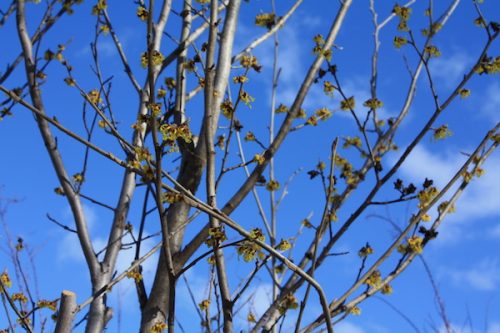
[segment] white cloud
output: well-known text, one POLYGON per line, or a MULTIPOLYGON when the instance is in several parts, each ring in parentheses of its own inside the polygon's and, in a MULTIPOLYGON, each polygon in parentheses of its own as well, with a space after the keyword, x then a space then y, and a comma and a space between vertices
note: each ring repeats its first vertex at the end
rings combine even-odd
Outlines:
POLYGON ((259 316, 263 314, 267 310, 271 303, 272 297, 272 285, 269 283, 262 283, 257 286, 249 290, 246 294, 252 295, 252 301, 250 302, 252 311, 259 316))
POLYGON ((498 121, 498 117, 500 106, 500 94, 498 93, 500 90, 500 84, 495 81, 490 84, 487 89, 485 95, 482 100, 484 107, 481 111, 485 116, 492 119, 492 121, 496 123, 498 121))
POLYGON ((335 332, 340 333, 365 333, 365 330, 361 328, 361 327, 345 321, 343 321, 334 326, 335 332))
MULTIPOLYGON (((59 246, 58 259, 64 261, 68 260, 75 262, 84 263, 84 256, 76 234, 74 233, 67 233, 61 240, 59 246)), ((135 247, 132 246, 129 248, 121 250, 118 256, 116 266, 116 270, 120 273, 127 269, 134 260, 135 254, 135 247)), ((95 227, 99 225, 99 218, 93 208, 87 205, 83 205, 89 232, 92 235, 95 227)), ((155 254, 142 264, 144 278, 148 278, 154 271, 156 266, 155 254)), ((93 237, 92 241, 95 252, 99 252, 104 249, 107 243, 107 238, 99 237, 93 237)), ((156 245, 157 240, 154 238, 150 238, 143 241, 141 247, 141 255, 143 255, 156 245)), ((70 221, 72 220, 71 212, 68 208, 63 215, 67 225, 74 228, 70 221)), ((122 240, 123 243, 132 243, 133 239, 127 234, 122 240)), ((145 232, 142 237, 147 237, 149 233, 145 232)))
MULTIPOLYGON (((481 233, 480 237, 484 238, 487 229, 491 229, 491 236, 500 235, 500 226, 481 228, 476 227, 470 232, 463 232, 474 220, 477 224, 479 218, 488 218, 500 215, 500 206, 498 202, 498 194, 500 190, 500 175, 493 170, 500 170, 500 158, 492 155, 483 166, 486 172, 482 177, 473 179, 457 202, 456 207, 456 213, 448 215, 440 229, 440 234, 435 244, 446 244, 462 240, 467 237, 474 237, 481 233)), ((442 188, 457 171, 466 158, 457 151, 453 153, 449 152, 434 152, 422 146, 417 146, 400 169, 402 173, 408 180, 419 184, 427 177, 433 179, 438 188, 442 188)))
POLYGON ((446 270, 445 273, 451 277, 452 282, 462 288, 465 285, 479 291, 492 291, 497 289, 500 283, 500 263, 496 260, 486 258, 473 267, 465 270, 451 269, 446 270))
POLYGON ((439 82, 448 88, 456 84, 459 79, 462 78, 469 66, 471 65, 472 61, 471 57, 462 51, 453 53, 449 56, 443 56, 432 60, 429 65, 431 73, 434 79, 439 80, 439 82))
POLYGON ((500 322, 494 322, 489 324, 487 329, 487 333, 500 333, 500 322))
MULTIPOLYGON (((466 324, 461 324, 452 323, 450 324, 452 332, 467 333, 481 332, 481 329, 473 328, 469 327, 471 326, 466 324)), ((489 324, 487 328, 486 333, 500 333, 500 323, 498 322, 493 322, 489 324)), ((447 333, 448 331, 444 326, 443 324, 439 329, 438 332, 441 333, 447 333)))

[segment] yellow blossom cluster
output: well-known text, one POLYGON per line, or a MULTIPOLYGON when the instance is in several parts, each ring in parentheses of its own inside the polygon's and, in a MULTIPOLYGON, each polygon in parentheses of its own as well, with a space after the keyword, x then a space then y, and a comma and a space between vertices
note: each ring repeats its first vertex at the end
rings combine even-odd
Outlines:
POLYGON ((205 240, 205 244, 210 247, 213 247, 227 240, 227 237, 223 228, 224 227, 213 227, 209 228, 208 233, 209 237, 205 240))
POLYGON ((143 278, 143 277, 139 270, 137 269, 133 269, 135 270, 131 270, 126 273, 126 277, 130 279, 132 279, 136 282, 140 282, 143 278))
POLYGON ((280 187, 280 183, 278 181, 274 180, 270 180, 266 185, 266 189, 269 191, 275 191, 279 189, 280 187))
POLYGON ((491 58, 485 57, 481 63, 477 65, 474 69, 477 74, 494 74, 500 72, 500 56, 498 56, 493 59, 491 58))
POLYGON ((152 326, 150 332, 153 333, 162 333, 168 327, 166 323, 161 321, 158 321, 152 326))
POLYGON ((363 147, 362 146, 362 142, 361 140, 358 136, 352 137, 348 137, 350 136, 346 137, 345 136, 344 141, 343 148, 348 148, 352 146, 359 148, 363 147))
MULTIPOLYGON (((161 65, 164 59, 164 58, 163 54, 159 51, 158 50, 154 50, 151 57, 152 65, 155 66, 161 65)), ((144 69, 148 67, 148 59, 149 55, 148 52, 143 52, 141 55, 141 65, 144 69)))
POLYGON ((405 31, 409 31, 408 24, 407 24, 411 14, 412 10, 411 8, 402 6, 401 6, 397 4, 393 7, 393 12, 400 20, 398 24, 398 30, 405 31))
POLYGON ((367 107, 374 110, 382 107, 384 103, 376 98, 372 98, 367 100, 363 103, 363 106, 367 107))
POLYGON ((257 15, 255 18, 255 24, 260 27, 265 27, 269 29, 271 29, 274 24, 275 24, 276 16, 274 13, 264 13, 257 15))
POLYGON ((290 242, 288 240, 282 239, 279 244, 278 244, 276 248, 280 251, 286 251, 292 248, 292 246, 290 242))
POLYGON ((423 238, 415 235, 407 239, 407 244, 400 244, 397 249, 398 251, 399 252, 403 254, 407 252, 410 252, 419 254, 423 252, 423 238))
POLYGON ((350 97, 341 101, 340 106, 341 110, 347 111, 349 110, 353 110, 355 107, 355 100, 353 96, 350 97))
POLYGON ((87 97, 90 102, 96 105, 102 102, 102 100, 100 96, 100 92, 96 89, 94 89, 87 93, 87 97))
POLYGON ((364 283, 369 286, 372 287, 378 287, 381 285, 382 281, 381 274, 379 270, 375 270, 365 279, 364 283))
POLYGON ((164 124, 160 126, 159 130, 162 135, 163 140, 171 146, 176 140, 181 139, 185 142, 188 143, 192 142, 192 134, 187 123, 178 125, 176 124, 164 124))
POLYGON ((253 160, 259 164, 260 165, 261 165, 265 162, 265 158, 263 154, 255 154, 253 160))
POLYGON ((206 300, 202 300, 198 305, 200 309, 200 310, 205 311, 207 311, 209 308, 211 302, 210 299, 204 299, 206 300))
POLYGON ((42 308, 47 308, 52 311, 56 311, 57 309, 57 300, 50 301, 48 300, 39 300, 37 303, 37 307, 42 308))
POLYGON ((430 56, 437 57, 439 57, 441 54, 440 50, 435 46, 433 45, 429 45, 425 47, 424 52, 430 56))
POLYGON ((148 19, 149 15, 149 13, 147 9, 143 6, 139 6, 137 9, 136 14, 138 18, 142 21, 146 21, 148 19))
POLYGON ((261 259, 264 258, 264 254, 261 251, 261 247, 252 240, 257 240, 263 242, 265 241, 265 236, 262 231, 262 230, 258 228, 251 229, 251 231, 249 236, 250 240, 246 240, 240 243, 237 250, 238 255, 243 256, 244 261, 248 262, 252 260, 257 257, 261 259))
POLYGON ((25 294, 21 292, 17 293, 13 293, 11 296, 11 299, 14 301, 18 301, 22 303, 26 303, 28 300, 25 294))
POLYGON ((279 108, 276 108, 275 112, 278 113, 287 113, 289 110, 290 109, 286 106, 282 104, 281 104, 277 107, 279 108))
POLYGON ((361 248, 358 252, 359 257, 364 258, 368 256, 369 255, 373 254, 374 252, 373 248, 368 244, 367 244, 361 248))
POLYGON ((235 110, 233 105, 231 101, 228 99, 226 99, 221 103, 220 108, 222 112, 222 113, 226 118, 231 119, 233 115, 235 110))
POLYGON ((417 197, 419 201, 419 203, 418 207, 421 209, 425 208, 438 194, 439 192, 436 187, 432 186, 429 187, 424 189, 420 191, 417 195, 417 197))
POLYGON ((260 72, 261 68, 261 64, 260 66, 257 59, 255 56, 245 55, 241 57, 240 61, 240 65, 244 68, 248 69, 251 68, 258 72, 260 72))

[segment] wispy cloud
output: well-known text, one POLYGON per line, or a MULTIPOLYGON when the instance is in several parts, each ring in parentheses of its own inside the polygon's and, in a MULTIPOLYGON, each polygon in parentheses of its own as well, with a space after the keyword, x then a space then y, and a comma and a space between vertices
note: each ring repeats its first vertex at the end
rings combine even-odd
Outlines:
MULTIPOLYGON (((475 327, 470 327, 472 326, 465 324, 466 325, 462 324, 453 323, 449 326, 451 326, 451 331, 453 332, 468 333, 480 332, 483 330, 482 329, 475 327)), ((485 331, 483 332, 490 333, 500 333, 500 323, 498 322, 493 322, 489 323, 485 331)), ((441 333, 447 333, 448 331, 444 325, 443 325, 439 328, 438 332, 441 333)))
MULTIPOLYGON (((475 237, 474 233, 468 233, 464 232, 465 228, 469 227, 471 221, 477 221, 481 218, 488 218, 500 215, 500 206, 498 203, 498 194, 500 191, 500 175, 493 170, 500 170, 500 159, 496 156, 491 156, 483 166, 486 172, 481 178, 474 178, 463 194, 459 199, 456 206, 456 213, 449 215, 442 227, 440 235, 437 239, 436 243, 441 244, 446 244, 462 240, 466 237, 475 237)), ((421 183, 427 177, 433 179, 436 185, 442 188, 450 179, 455 174, 466 158, 458 152, 444 151, 433 151, 423 146, 417 146, 401 168, 402 174, 407 177, 410 182, 421 183)), ((480 230, 486 229, 474 227, 476 233, 480 230)), ((500 234, 500 227, 493 227, 498 228, 497 233, 500 234)), ((484 226, 491 229, 492 227, 484 226)))
POLYGON ((342 333, 365 333, 366 331, 364 329, 357 325, 351 323, 349 322, 343 321, 336 325, 335 326, 335 332, 342 333))
POLYGON ((457 83, 460 78, 462 78, 468 68, 472 63, 472 58, 468 55, 462 51, 458 51, 448 56, 444 56, 431 60, 429 67, 433 78, 437 80, 437 83, 441 84, 447 88, 451 87, 457 83))
POLYGON ((466 269, 447 269, 444 274, 448 275, 453 283, 461 288, 465 285, 473 289, 481 291, 492 291, 498 289, 500 282, 500 263, 496 260, 489 258, 485 258, 473 267, 466 269))
POLYGON ((500 83, 493 81, 488 87, 482 100, 484 107, 480 112, 485 116, 489 118, 494 122, 498 122, 498 116, 500 112, 500 93, 499 95, 500 87, 500 83))

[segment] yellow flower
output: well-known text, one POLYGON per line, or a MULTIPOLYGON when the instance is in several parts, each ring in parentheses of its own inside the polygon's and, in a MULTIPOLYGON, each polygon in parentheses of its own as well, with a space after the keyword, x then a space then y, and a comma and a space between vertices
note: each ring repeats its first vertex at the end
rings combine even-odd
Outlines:
POLYGON ((393 293, 393 288, 389 284, 385 284, 381 289, 382 294, 387 295, 389 295, 393 293))
POLYGON ((320 120, 324 121, 332 116, 332 112, 325 107, 318 109, 315 113, 315 114, 320 120))
POLYGON ((269 30, 275 23, 275 14, 273 13, 262 13, 264 14, 260 14, 255 17, 255 24, 258 26, 263 27, 267 27, 269 30))
POLYGON ((382 107, 384 103, 376 98, 372 98, 367 100, 363 103, 363 106, 368 107, 371 109, 377 109, 382 107))
POLYGON ((159 116, 161 113, 161 103, 148 103, 148 108, 150 109, 153 116, 159 116))
POLYGON ((247 321, 252 323, 256 323, 257 321, 255 315, 251 312, 249 312, 247 316, 247 321))
POLYGON ((295 118, 306 118, 307 116, 307 115, 304 109, 299 109, 296 115, 295 114, 295 118))
POLYGON ((266 241, 265 240, 265 236, 260 228, 253 228, 250 232, 249 236, 251 239, 258 240, 262 242, 266 241))
POLYGON ((248 77, 244 75, 239 75, 241 76, 237 76, 233 77, 233 81, 234 83, 238 83, 242 84, 248 82, 248 77))
POLYGON ((372 247, 368 244, 364 246, 358 251, 358 253, 359 257, 364 258, 368 256, 369 255, 373 254, 374 251, 372 247))
POLYGON ((260 165, 262 165, 265 161, 265 157, 261 154, 255 154, 253 160, 259 164, 260 165))
POLYGON ((134 270, 129 271, 126 273, 126 277, 130 279, 134 279, 135 282, 140 282, 143 278, 142 274, 140 273, 138 269, 134 269, 134 270))
POLYGON ((209 236, 205 241, 205 244, 210 247, 213 247, 227 240, 227 237, 223 228, 224 227, 211 227, 208 232, 209 236))
POLYGON ((167 93, 165 89, 159 88, 157 91, 157 96, 158 98, 162 98, 166 97, 167 93))
POLYGON ((277 244, 277 249, 280 251, 286 251, 290 249, 291 249, 292 246, 290 242, 287 240, 282 239, 278 245, 277 244))
POLYGON ((84 181, 84 177, 82 173, 77 173, 72 176, 74 182, 77 183, 82 183, 84 181))
POLYGON ((102 100, 100 96, 100 92, 96 89, 94 89, 87 93, 87 97, 90 102, 96 105, 102 102, 102 100))
POLYGON ((139 19, 143 21, 146 21, 148 19, 149 13, 145 7, 141 6, 140 5, 137 9, 136 14, 139 19))
POLYGON ((168 327, 167 324, 161 321, 157 321, 152 327, 150 331, 150 333, 162 333, 168 327))
POLYGON ((424 222, 429 222, 431 220, 431 216, 428 214, 424 214, 421 216, 421 220, 424 222))
POLYGON ((215 146, 219 147, 220 149, 224 149, 225 143, 225 139, 224 135, 219 135, 217 138, 217 140, 215 144, 215 146))
POLYGON ((423 252, 423 246, 422 248, 423 243, 423 239, 421 237, 417 236, 413 236, 408 239, 408 249, 411 250, 411 251, 419 254, 423 252))
POLYGON ((52 301, 46 300, 40 300, 37 302, 37 306, 40 308, 47 308, 53 311, 56 311, 57 309, 57 300, 52 301))
POLYGON ((243 90, 240 90, 239 97, 245 104, 246 105, 250 107, 250 103, 252 103, 255 99, 247 92, 243 90))
POLYGON ((346 99, 342 100, 340 106, 341 110, 351 110, 355 108, 355 100, 353 96, 350 97, 346 99))
POLYGON ((105 0, 99 0, 96 5, 92 7, 92 14, 95 15, 99 15, 101 11, 106 9, 107 7, 107 1, 105 0))
POLYGON ((462 89, 459 92, 461 98, 464 99, 470 96, 471 92, 469 89, 464 89, 466 88, 462 89))
POLYGON ((425 46, 424 52, 428 54, 429 54, 429 56, 439 57, 441 54, 440 50, 435 46, 434 45, 430 45, 426 47, 425 46))
POLYGON ((178 202, 182 200, 183 196, 181 193, 171 192, 173 191, 167 191, 162 194, 162 201, 172 204, 178 202))
POLYGON ((135 147, 134 150, 136 154, 136 157, 138 161, 150 161, 151 159, 151 155, 148 148, 146 147, 135 147))
POLYGON ((371 287, 379 287, 382 282, 381 274, 379 270, 374 270, 369 277, 368 276, 364 282, 367 285, 371 287))
POLYGON ((327 96, 333 96, 333 93, 335 89, 334 85, 329 81, 324 81, 323 86, 323 90, 327 96))
POLYGON ((301 224, 306 228, 313 228, 313 226, 309 219, 306 218, 302 220, 301 224))
POLYGON ((256 138, 253 132, 249 131, 248 131, 245 136, 244 140, 247 141, 255 141, 256 139, 256 138))
POLYGON ((275 111, 277 113, 287 113, 289 111, 288 107, 282 104, 281 103, 275 111))
MULTIPOLYGON (((160 51, 156 50, 154 50, 151 57, 152 65, 155 66, 161 65, 164 59, 164 57, 160 51)), ((143 68, 147 68, 148 66, 148 52, 144 52, 141 56, 141 64, 143 68)))
POLYGON ((58 187, 54 189, 54 192, 59 195, 63 196, 65 195, 64 191, 62 187, 58 187))
POLYGON ((447 201, 443 201, 438 207, 438 211, 441 215, 443 213, 446 208, 448 208, 448 213, 453 213, 457 210, 456 209, 454 205, 448 206, 451 204, 447 201))
POLYGON ((65 83, 69 86, 75 86, 76 83, 74 79, 70 77, 66 77, 64 80, 65 83))
POLYGON ((107 24, 103 24, 99 27, 99 31, 104 34, 106 35, 108 32, 109 34, 110 28, 107 24))
POLYGON ((399 49, 400 48, 408 43, 408 40, 406 38, 398 36, 395 36, 393 41, 393 45, 397 48, 399 49))
POLYGON ((19 293, 14 293, 11 295, 11 299, 14 301, 18 301, 22 303, 26 303, 28 300, 26 296, 21 292, 19 293))
POLYGON ((270 180, 266 185, 266 189, 269 191, 275 191, 279 189, 280 187, 280 185, 278 181, 274 180, 270 180))
POLYGON ((254 56, 244 55, 246 56, 242 56, 240 60, 240 65, 245 68, 251 68, 258 72, 261 70, 261 66, 259 65, 256 57, 254 56))
POLYGON ((421 209, 425 208, 437 195, 439 192, 436 187, 432 186, 428 188, 421 191, 417 194, 417 197, 419 201, 419 203, 418 207, 421 209))
POLYGON ((211 302, 210 299, 204 299, 206 300, 202 300, 198 305, 201 310, 204 311, 208 310, 211 302))
POLYGON ((313 115, 309 117, 306 122, 306 125, 315 126, 317 126, 317 117, 314 115, 313 115))
POLYGON ((222 113, 226 118, 231 119, 235 110, 234 109, 232 102, 230 100, 226 99, 221 103, 220 108, 222 112, 222 113))
POLYGON ((38 71, 36 74, 36 77, 42 80, 46 79, 47 75, 42 71, 38 71))
POLYGON ((358 316, 361 315, 361 309, 359 307, 355 306, 353 307, 349 310, 349 312, 350 314, 358 316))
POLYGON ((165 78, 165 84, 169 90, 171 90, 175 88, 176 84, 176 82, 174 78, 172 77, 169 77, 165 78))
POLYGON ((362 146, 362 142, 360 138, 356 136, 354 137, 348 137, 344 138, 344 141, 343 148, 348 148, 351 146, 358 147, 356 148, 361 148, 362 146))
POLYGON ((447 125, 445 124, 446 125, 441 125, 441 126, 433 130, 434 131, 433 136, 433 137, 435 140, 439 140, 443 139, 452 135, 452 133, 449 129, 447 125))

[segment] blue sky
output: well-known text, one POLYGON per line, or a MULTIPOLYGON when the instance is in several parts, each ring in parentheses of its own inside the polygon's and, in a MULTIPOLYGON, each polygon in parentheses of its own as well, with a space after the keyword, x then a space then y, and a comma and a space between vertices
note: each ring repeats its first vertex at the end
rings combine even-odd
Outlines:
MULTIPOLYGON (((27 110, 18 107, 0 123, 0 139, 3 143, 3 161, 0 165, 0 197, 19 200, 8 206, 3 221, 13 238, 22 237, 33 254, 37 275, 29 268, 30 279, 36 280, 40 298, 54 299, 63 288, 76 291, 80 303, 89 296, 88 274, 75 237, 48 221, 46 214, 69 226, 73 220, 64 198, 53 193, 58 184, 32 116, 27 110)), ((439 237, 426 248, 423 255, 432 271, 452 323, 458 332, 500 333, 500 258, 498 254, 500 205, 498 194, 500 190, 500 156, 497 151, 485 164, 486 174, 472 183, 457 204, 457 212, 446 219, 440 230, 439 237)), ((419 145, 396 176, 419 185, 428 176, 441 188, 465 160, 464 152, 470 152, 486 132, 498 122, 500 81, 497 76, 475 76, 467 86, 473 92, 468 99, 456 100, 437 122, 448 125, 454 135, 443 141, 433 141, 428 135, 419 145)), ((352 117, 339 111, 329 120, 314 127, 304 127, 290 135, 276 157, 277 179, 283 184, 294 175, 278 213, 279 238, 291 238, 298 232, 302 218, 310 216, 313 223, 319 220, 323 203, 320 180, 310 180, 307 174, 320 160, 327 161, 331 140, 351 134, 355 127, 352 117)), ((349 255, 334 257, 318 270, 317 277, 324 285, 330 299, 351 284, 359 267, 358 249, 369 241, 378 253, 396 235, 391 225, 377 216, 389 218, 402 227, 416 208, 415 201, 382 208, 368 209, 335 248, 334 253, 348 251, 349 255)), ((313 36, 319 32, 325 34, 338 6, 338 1, 306 0, 285 28, 280 31, 279 65, 281 69, 277 103, 290 104, 312 59, 313 36)), ((473 25, 476 14, 471 1, 461 1, 455 13, 434 41, 443 54, 430 64, 439 96, 446 96, 475 61, 485 40, 485 32, 473 25)), ((355 0, 337 41, 333 61, 339 68, 339 78, 348 96, 355 95, 358 106, 369 97, 370 61, 373 47, 371 18, 366 1, 355 0)), ((93 2, 84 2, 72 16, 66 17, 43 40, 41 51, 68 42, 65 57, 73 67, 78 82, 87 92, 98 86, 91 69, 90 43, 93 39, 96 17, 89 14, 93 2)), ((404 313, 423 332, 432 332, 432 326, 442 329, 433 292, 420 259, 393 283, 394 293, 383 298, 404 313)), ((409 81, 404 56, 413 69, 417 59, 409 46, 397 51, 392 45, 398 20, 394 20, 382 30, 379 76, 379 98, 385 102, 380 116, 389 117, 399 113, 409 81)), ((269 40, 254 51, 263 67, 261 74, 251 74, 248 92, 256 98, 251 108, 243 107, 237 112, 246 130, 252 130, 260 140, 267 143, 273 44, 269 40)), ((105 77, 113 76, 112 105, 124 137, 129 138, 138 103, 109 36, 101 36, 99 40, 101 67, 105 77)), ((48 78, 42 89, 47 113, 83 136, 81 97, 76 90, 64 84, 65 70, 56 62, 47 69, 48 78)), ((140 66, 139 56, 145 50, 144 25, 136 18, 134 1, 109 1, 109 13, 134 72, 142 85, 146 72, 140 66)), ((414 332, 412 327, 380 299, 374 298, 361 304, 362 316, 350 316, 338 325, 338 333, 414 332)), ((83 192, 112 206, 116 202, 122 175, 121 169, 98 155, 91 153, 88 173, 83 192)), ((127 332, 138 325, 137 300, 131 282, 125 281, 113 289, 111 300, 120 319, 110 322, 109 332, 127 332)), ((395 141, 404 148, 434 110, 427 82, 422 75, 415 102, 395 141)), ((235 44, 235 52, 265 31, 253 25, 255 15, 270 10, 270 1, 254 0, 244 3, 235 44)), ((85 208, 96 250, 104 246, 112 215, 107 210, 86 202, 85 208)), ((259 315, 269 300, 270 282, 263 273, 248 293, 250 301, 237 316, 237 324, 246 329, 245 319, 249 307, 259 315)), ((69 174, 81 171, 84 148, 57 132, 59 146, 69 174)), ((179 282, 178 319, 188 332, 197 332, 198 319, 183 282, 179 282)), ((2 69, 19 51, 13 16, 2 29, 2 69)), ((320 106, 338 110, 339 98, 324 96, 320 85, 313 87, 303 107, 310 115, 320 106)), ((263 226, 250 195, 232 217, 247 229, 263 226)), ((197 302, 206 298, 209 274, 205 265, 189 271, 187 276, 197 302)), ((234 250, 226 252, 230 267, 232 289, 254 267, 238 259, 234 250)), ((217 198, 223 204, 246 176, 241 169, 224 178, 217 198)), ((425 26, 424 12, 428 1, 416 0, 410 25, 417 32, 425 26)), ((486 18, 499 22, 500 4, 497 0, 485 0, 481 7, 486 18)), ((138 188, 129 219, 134 226, 138 226, 144 188, 138 188)), ((194 127, 202 113, 202 95, 190 102, 187 114, 194 127)), ((95 135, 95 142, 108 150, 119 152, 118 144, 102 131, 95 135)), ((5 232, 0 234, 0 269, 13 270, 5 245, 5 232)), ((339 220, 347 218, 364 193, 353 195, 339 213, 339 220)), ((391 13, 394 1, 376 1, 380 21, 391 13)), ((13 88, 25 82, 20 66, 4 85, 13 88)), ((130 249, 120 256, 117 269, 121 273, 134 257, 130 249)), ((145 282, 150 281, 157 262, 155 256, 145 263, 145 282)), ((28 4, 29 26, 40 16, 39 5, 28 4)), ((179 35, 178 18, 172 15, 166 30, 175 37, 179 35)), ((311 306, 306 313, 305 324, 313 319, 319 308, 313 296, 311 306)), ((298 249, 307 244, 313 233, 309 230, 303 230, 297 244, 298 249)), ((245 154, 248 159, 261 150, 256 144, 245 143, 245 154)), ((159 230, 158 222, 152 217, 146 225, 146 232, 151 235, 159 230)), ((206 220, 199 217, 187 230, 187 240, 206 220)), ((276 2, 278 14, 284 13, 293 3, 289 0, 281 0, 276 2)), ((395 194, 389 183, 379 196, 380 200, 393 198, 395 194)), ((388 168, 400 155, 396 152, 388 155, 383 165, 388 168)), ((231 148, 230 164, 238 164, 237 148, 231 148)), ((173 48, 173 42, 166 38, 162 47, 165 54, 173 48)), ((268 192, 260 187, 259 193, 268 210, 268 192)), ((434 1, 439 14, 450 1, 434 1)), ((157 237, 147 241, 142 248, 150 248, 158 242, 157 237)), ((496 57, 500 50, 498 41, 489 53, 496 57)), ((355 159, 357 154, 340 149, 341 154, 355 159)), ((173 76, 173 68, 165 71, 164 76, 173 76)), ((221 119, 221 126, 228 126, 227 120, 221 119)), ((423 38, 417 33, 417 41, 422 44, 423 38)), ((189 86, 197 80, 191 76, 189 86)), ((5 326, 2 313, 0 327, 5 326)), ((278 125, 283 117, 276 115, 278 125)), ((296 314, 290 313, 291 322, 296 314)))

